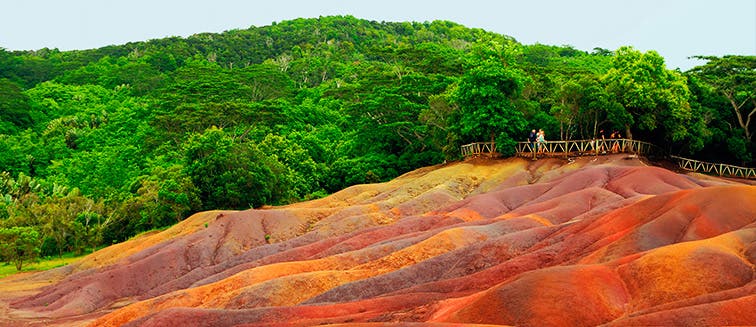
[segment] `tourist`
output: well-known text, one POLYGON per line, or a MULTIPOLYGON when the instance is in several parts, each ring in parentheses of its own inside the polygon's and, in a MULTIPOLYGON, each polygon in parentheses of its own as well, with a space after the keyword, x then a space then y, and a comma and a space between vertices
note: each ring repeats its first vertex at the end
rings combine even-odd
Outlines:
POLYGON ((596 150, 596 154, 602 153, 606 153, 605 150, 605 137, 606 139, 605 133, 603 129, 601 129, 596 137, 596 141, 597 145, 596 150))
POLYGON ((545 132, 541 129, 540 128, 537 136, 538 152, 540 153, 544 153, 546 148, 545 132))
POLYGON ((537 133, 535 129, 532 129, 528 136, 528 141, 530 144, 530 148, 533 153, 537 152, 536 151, 536 142, 538 134, 537 133))
POLYGON ((611 151, 614 153, 618 153, 620 148, 618 139, 622 138, 621 137, 621 135, 619 131, 615 130, 611 135, 611 138, 614 139, 611 151))

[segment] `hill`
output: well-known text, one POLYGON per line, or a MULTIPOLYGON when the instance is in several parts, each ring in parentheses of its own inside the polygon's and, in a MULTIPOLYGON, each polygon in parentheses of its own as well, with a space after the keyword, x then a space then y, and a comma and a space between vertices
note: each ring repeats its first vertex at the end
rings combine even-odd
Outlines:
MULTIPOLYGON (((8 52, 0 48, 0 244, 8 243, 23 230, 35 236, 28 245, 43 257, 82 252, 126 240, 142 232, 169 227, 198 212, 219 209, 243 210, 320 198, 353 185, 388 181, 419 168, 460 159, 460 144, 494 140, 507 156, 532 128, 544 129, 548 140, 588 139, 617 133, 663 146, 665 152, 712 162, 730 162, 740 166, 753 166, 753 123, 745 118, 753 109, 755 56, 706 58, 707 64, 685 73, 667 69, 659 53, 624 47, 583 52, 570 46, 524 45, 507 36, 446 21, 418 22, 375 22, 348 16, 288 20, 266 26, 129 43, 88 50, 66 51, 47 49, 8 52)), ((0 260, 11 261, 18 256, 0 250, 0 260)))
POLYGON ((202 325, 207 326, 309 326, 314 325, 369 326, 379 322, 415 323, 419 326, 447 326, 455 323, 534 326, 593 325, 756 325, 754 270, 756 256, 756 187, 750 182, 671 172, 625 154, 564 160, 482 159, 421 168, 384 183, 356 185, 320 199, 283 206, 239 211, 211 211, 198 213, 166 230, 143 235, 93 253, 78 263, 51 271, 0 280, 4 324, 120 326, 202 325))

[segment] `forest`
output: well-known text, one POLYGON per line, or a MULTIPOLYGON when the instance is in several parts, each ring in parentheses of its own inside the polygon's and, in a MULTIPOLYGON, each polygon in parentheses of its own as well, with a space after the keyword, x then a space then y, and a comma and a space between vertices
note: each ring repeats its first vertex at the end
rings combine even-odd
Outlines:
POLYGON ((60 256, 67 252, 82 253, 127 239, 142 232, 167 227, 201 210, 262 208, 322 197, 351 185, 386 181, 413 169, 460 159, 459 146, 471 142, 495 140, 504 155, 533 128, 543 128, 548 139, 590 139, 600 130, 619 130, 625 136, 657 144, 670 153, 710 161, 754 167, 756 104, 756 56, 697 57, 705 63, 686 72, 666 68, 664 58, 654 51, 643 52, 628 46, 615 49, 594 48, 590 53, 567 46, 519 43, 514 38, 445 21, 422 22, 374 22, 346 15, 279 22, 260 27, 150 40, 87 50, 63 51, 51 49, 0 52, 0 259, 21 266, 37 256, 60 256))

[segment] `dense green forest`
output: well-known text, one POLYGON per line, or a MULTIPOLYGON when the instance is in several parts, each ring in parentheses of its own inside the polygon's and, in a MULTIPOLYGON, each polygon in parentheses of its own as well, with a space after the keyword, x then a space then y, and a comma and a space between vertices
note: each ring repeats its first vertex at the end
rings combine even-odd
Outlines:
POLYGON ((594 137, 599 129, 612 130, 665 147, 671 153, 718 162, 753 165, 756 100, 756 56, 702 57, 706 64, 685 72, 666 69, 663 58, 654 51, 642 52, 630 47, 581 51, 569 46, 523 45, 510 37, 445 21, 418 23, 373 22, 348 16, 295 20, 217 34, 205 33, 184 38, 174 37, 80 51, 37 50, 31 51, 0 51, 0 197, 0 255, 7 260, 90 250, 97 246, 122 241, 142 231, 169 226, 198 211, 212 209, 244 209, 317 198, 354 184, 386 181, 412 169, 458 159, 460 144, 495 139, 505 153, 532 128, 544 128, 548 139, 582 139, 594 137))

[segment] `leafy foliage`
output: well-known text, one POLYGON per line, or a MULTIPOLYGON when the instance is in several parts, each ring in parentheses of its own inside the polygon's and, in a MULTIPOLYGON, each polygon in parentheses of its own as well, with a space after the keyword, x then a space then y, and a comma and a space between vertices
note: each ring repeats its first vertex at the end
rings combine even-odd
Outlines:
POLYGON ((693 117, 688 100, 689 94, 685 78, 679 73, 665 69, 663 58, 654 51, 643 53, 630 47, 623 47, 618 50, 612 61, 612 67, 605 76, 608 91, 615 96, 621 106, 614 114, 616 121, 626 127, 626 135, 632 135, 630 126, 636 126, 641 131, 653 131, 659 129, 665 133, 664 137, 676 141, 681 141, 691 136, 687 128, 690 124, 693 117))
POLYGON ((720 118, 716 120, 727 122, 729 126, 723 126, 717 129, 726 134, 727 149, 739 159, 745 162, 754 160, 755 145, 753 141, 754 129, 756 118, 756 56, 725 56, 721 58, 700 56, 696 58, 708 60, 706 64, 695 68, 690 72, 693 80, 703 82, 707 85, 697 85, 701 91, 699 95, 702 99, 701 111, 708 116, 720 118), (728 107, 732 109, 725 112, 716 109, 728 107))
MULTIPOLYGON (((470 142, 487 138, 493 141, 498 138, 500 144, 504 144, 506 140, 512 140, 525 129, 525 121, 522 112, 518 111, 514 101, 520 94, 525 79, 522 73, 516 69, 505 66, 501 62, 489 60, 471 69, 461 78, 456 95, 456 101, 459 105, 460 109, 453 120, 457 122, 451 129, 458 132, 463 142, 470 142)), ((500 151, 513 148, 504 146, 500 151)))
POLYGON ((24 262, 28 262, 37 258, 40 252, 41 237, 38 231, 31 227, 21 227, 15 226, 10 228, 0 228, 0 257, 5 261, 12 262, 18 271, 22 270, 24 262))

